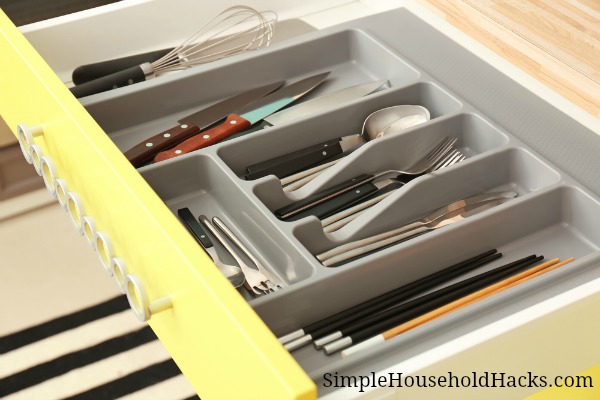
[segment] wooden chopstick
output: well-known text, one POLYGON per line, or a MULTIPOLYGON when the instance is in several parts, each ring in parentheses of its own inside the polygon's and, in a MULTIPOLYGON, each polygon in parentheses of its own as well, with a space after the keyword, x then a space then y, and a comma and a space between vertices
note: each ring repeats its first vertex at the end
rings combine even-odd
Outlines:
POLYGON ((391 339, 407 331, 422 325, 428 322, 468 306, 493 295, 553 270, 572 262, 575 258, 570 258, 561 262, 557 259, 554 259, 480 290, 436 309, 407 322, 403 323, 376 336, 342 351, 342 357, 346 357, 357 352, 367 349, 377 344, 391 339))
POLYGON ((495 260, 503 256, 496 249, 492 249, 427 276, 383 294, 340 312, 315 322, 279 338, 279 341, 283 344, 294 342, 294 344, 286 347, 291 351, 311 342, 313 338, 324 336, 343 325, 359 319, 411 298, 459 276, 495 260))

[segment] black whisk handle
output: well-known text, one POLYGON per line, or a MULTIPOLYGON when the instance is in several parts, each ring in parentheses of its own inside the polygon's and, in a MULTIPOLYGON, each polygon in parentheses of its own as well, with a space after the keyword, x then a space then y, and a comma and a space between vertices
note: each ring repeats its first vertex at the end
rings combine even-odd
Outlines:
POLYGON ((140 65, 123 70, 70 88, 71 91, 76 98, 79 98, 107 91, 117 88, 127 86, 136 83, 146 81, 146 74, 140 65))
POLYGON ((145 63, 151 63, 156 61, 169 53, 172 49, 163 49, 141 54, 137 54, 119 58, 88 64, 82 65, 76 68, 72 73, 72 82, 77 85, 90 81, 145 63))

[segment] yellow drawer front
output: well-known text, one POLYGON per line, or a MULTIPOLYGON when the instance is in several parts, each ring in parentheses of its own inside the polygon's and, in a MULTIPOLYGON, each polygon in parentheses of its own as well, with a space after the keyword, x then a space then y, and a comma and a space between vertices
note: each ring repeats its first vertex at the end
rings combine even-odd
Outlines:
POLYGON ((170 298, 173 307, 152 316, 149 323, 184 373, 192 383, 202 398, 308 399, 317 397, 315 385, 279 343, 253 310, 211 263, 209 259, 163 203, 6 16, 0 11, 0 53, 2 61, 0 111, 2 117, 14 132, 20 122, 30 127, 41 126, 43 134, 34 139, 42 151, 55 164, 57 176, 67 182, 69 192, 78 193, 86 214, 94 219, 97 231, 105 232, 110 238, 114 248, 113 255, 124 259, 129 271, 139 276, 151 300, 170 298))
POLYGON ((581 400, 596 400, 600 399, 600 365, 596 366, 576 374, 577 376, 586 377, 587 383, 580 379, 580 383, 572 379, 568 382, 564 382, 572 387, 551 387, 527 398, 526 400, 562 400, 566 399, 581 400), (583 385, 588 385, 592 383, 593 387, 583 385))

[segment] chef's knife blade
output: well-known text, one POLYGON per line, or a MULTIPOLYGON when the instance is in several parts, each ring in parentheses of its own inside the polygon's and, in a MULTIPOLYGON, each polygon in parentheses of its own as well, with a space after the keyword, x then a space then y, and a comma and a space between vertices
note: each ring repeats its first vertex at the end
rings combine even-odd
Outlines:
POLYGON ((322 111, 349 101, 363 97, 374 92, 379 89, 389 81, 383 80, 359 84, 344 88, 338 90, 313 99, 303 101, 302 103, 285 108, 263 119, 260 123, 256 124, 249 129, 237 134, 230 136, 228 140, 247 134, 262 130, 262 129, 278 125, 306 117, 317 112, 322 111))
POLYGON ((246 105, 250 104, 276 90, 282 86, 285 81, 278 81, 242 93, 219 102, 183 118, 178 121, 179 125, 155 135, 147 139, 133 147, 124 153, 128 160, 137 168, 152 160, 153 157, 161 151, 173 146, 197 133, 224 118, 233 111, 246 105))
POLYGON ((344 88, 322 96, 309 100, 303 102, 299 104, 266 117, 263 121, 273 126, 275 126, 307 116, 339 104, 363 97, 377 90, 387 83, 386 80, 364 83, 344 88))
POLYGON ((329 74, 329 71, 309 77, 284 87, 264 97, 257 101, 245 106, 228 116, 224 122, 212 128, 194 136, 188 139, 171 149, 157 154, 153 161, 158 162, 197 150, 217 143, 236 133, 246 130, 252 125, 257 122, 277 111, 301 97, 319 85, 329 74))

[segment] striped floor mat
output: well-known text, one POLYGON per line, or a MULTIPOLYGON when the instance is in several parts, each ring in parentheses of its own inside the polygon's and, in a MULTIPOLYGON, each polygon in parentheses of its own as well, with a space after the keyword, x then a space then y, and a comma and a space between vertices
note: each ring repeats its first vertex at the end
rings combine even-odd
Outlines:
POLYGON ((164 400, 198 399, 191 386, 148 326, 140 323, 132 316, 125 296, 120 296, 77 312, 56 318, 38 325, 0 337, 0 398, 5 400, 66 399, 72 400, 95 399, 149 400, 153 399, 164 400))

